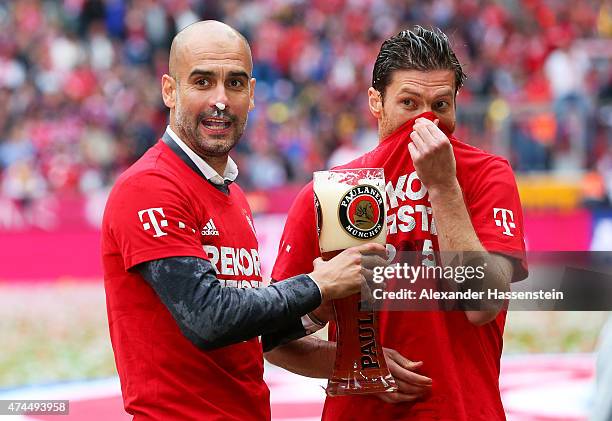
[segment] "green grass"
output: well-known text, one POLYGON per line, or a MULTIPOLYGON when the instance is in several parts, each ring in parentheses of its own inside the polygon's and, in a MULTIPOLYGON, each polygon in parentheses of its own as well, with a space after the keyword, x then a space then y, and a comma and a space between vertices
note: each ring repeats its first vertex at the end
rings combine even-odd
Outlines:
POLYGON ((608 312, 531 312, 515 311, 508 314, 504 339, 504 353, 528 353, 591 352, 595 350, 599 333, 608 316, 608 312))
POLYGON ((0 387, 6 387, 63 380, 111 376, 116 374, 108 332, 104 292, 101 284, 56 283, 36 285, 27 287, 0 285, 0 373, 0 387))
MULTIPOLYGON (((59 282, 39 285, 0 284, 0 388, 57 381, 114 376, 116 372, 108 331, 103 284, 59 282)), ((505 353, 578 352, 589 352, 594 350, 600 329, 608 313, 586 312, 512 312, 508 316, 504 341, 505 353)))

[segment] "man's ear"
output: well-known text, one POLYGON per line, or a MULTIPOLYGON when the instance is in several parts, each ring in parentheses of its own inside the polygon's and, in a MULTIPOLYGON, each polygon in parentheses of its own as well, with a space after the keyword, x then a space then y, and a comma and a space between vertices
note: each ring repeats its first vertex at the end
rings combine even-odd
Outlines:
POLYGON ((174 78, 166 74, 162 76, 161 84, 162 96, 164 104, 170 109, 174 109, 176 102, 176 82, 174 78))
POLYGON ((377 119, 380 119, 383 108, 383 100, 381 95, 379 91, 372 87, 368 88, 368 103, 371 114, 377 119))
POLYGON ((250 95, 249 111, 252 111, 255 107, 255 91, 256 79, 252 77, 249 81, 250 88, 249 97, 250 95))

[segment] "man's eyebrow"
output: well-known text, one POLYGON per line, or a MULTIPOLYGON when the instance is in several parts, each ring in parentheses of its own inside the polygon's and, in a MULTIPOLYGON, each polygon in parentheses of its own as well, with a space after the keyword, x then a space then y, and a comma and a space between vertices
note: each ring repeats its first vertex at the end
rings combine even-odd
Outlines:
POLYGON ((248 79, 250 79, 250 76, 244 71, 231 71, 227 74, 231 77, 242 77, 248 79))
POLYGON ((213 76, 217 75, 217 72, 209 70, 198 69, 196 68, 190 72, 189 77, 190 78, 197 75, 198 76, 213 76))
MULTIPOLYGON (((189 75, 189 79, 195 76, 205 76, 203 77, 217 76, 218 72, 210 70, 199 69, 195 68, 197 69, 192 70, 189 75)), ((242 77, 247 79, 251 78, 250 77, 247 72, 243 71, 231 71, 227 73, 229 77, 242 77)))
POLYGON ((450 89, 446 89, 444 90, 439 92, 436 96, 438 97, 449 96, 453 96, 454 94, 454 92, 450 89))
MULTIPOLYGON (((421 98, 423 97, 422 93, 417 92, 412 90, 409 88, 403 88, 397 93, 400 94, 408 94, 416 97, 421 98)), ((441 91, 434 96, 438 97, 449 96, 453 96, 453 91, 449 89, 444 89, 446 90, 441 91)))

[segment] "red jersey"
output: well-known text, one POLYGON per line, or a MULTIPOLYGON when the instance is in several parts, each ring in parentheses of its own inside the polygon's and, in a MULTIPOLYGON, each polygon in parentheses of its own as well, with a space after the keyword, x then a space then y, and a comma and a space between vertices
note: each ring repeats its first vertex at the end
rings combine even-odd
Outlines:
MULTIPOLYGON (((432 395, 424 400, 410 404, 388 404, 375 397, 363 395, 326 398, 323 416, 324 420, 419 420, 488 421, 505 419, 498 383, 505 312, 501 312, 495 320, 481 327, 473 325, 462 311, 394 311, 380 313, 380 329, 382 346, 397 350, 412 361, 424 361, 420 373, 433 379, 432 395)), ((471 220, 480 241, 487 250, 522 257, 515 261, 514 281, 522 279, 527 275, 524 249, 522 212, 513 173, 507 161, 461 142, 446 132, 451 141, 456 160, 457 176, 471 220)), ((419 180, 407 147, 414 120, 410 120, 379 144, 376 148, 341 168, 384 168, 386 183, 388 242, 399 251, 423 250, 424 255, 438 248, 437 234, 426 187, 419 180)), ((272 278, 281 279, 312 270, 312 261, 320 255, 317 235, 312 182, 301 191, 289 212, 272 278)), ((429 113, 425 117, 434 119, 433 114, 429 113)))
POLYGON ((193 256, 207 259, 213 264, 222 283, 228 286, 248 287, 261 285, 258 247, 249 206, 240 188, 235 184, 229 185, 229 195, 224 194, 193 169, 163 142, 159 142, 119 178, 108 200, 103 221, 102 248, 107 306, 111 338, 121 385, 125 409, 137 420, 270 420, 269 391, 263 380, 263 358, 261 344, 257 338, 211 351, 202 351, 191 343, 181 332, 171 314, 146 281, 132 268, 142 262, 174 256, 193 256))

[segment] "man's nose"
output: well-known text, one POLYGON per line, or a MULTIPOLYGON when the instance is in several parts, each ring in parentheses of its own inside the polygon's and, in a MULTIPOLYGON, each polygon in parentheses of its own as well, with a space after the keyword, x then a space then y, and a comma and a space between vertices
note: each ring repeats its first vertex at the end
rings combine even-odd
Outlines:
POLYGON ((221 103, 225 105, 226 107, 228 104, 228 99, 226 89, 224 85, 220 84, 215 87, 215 88, 211 95, 210 100, 209 106, 214 108, 217 104, 221 103))

